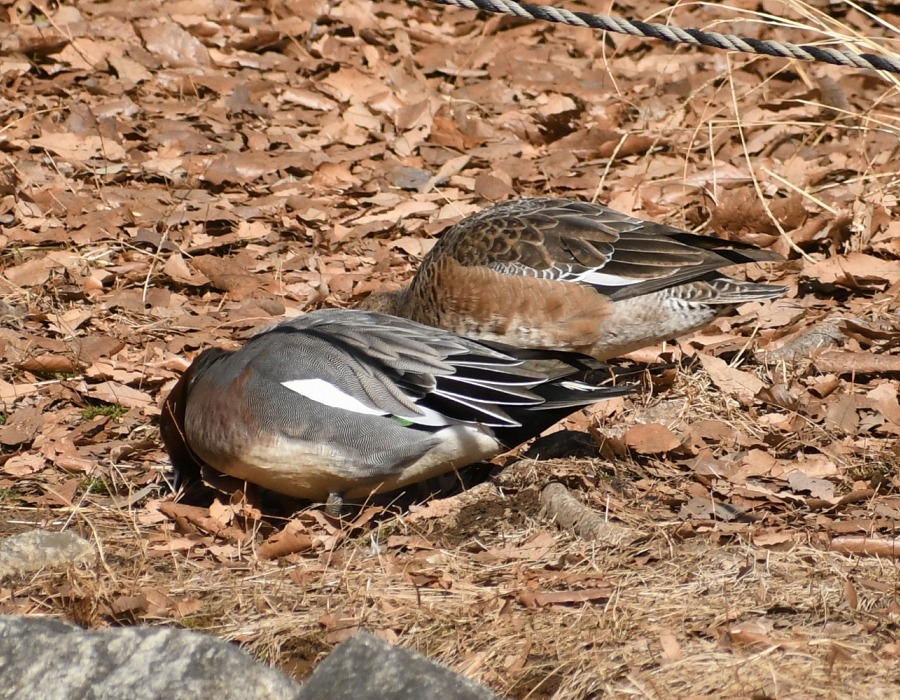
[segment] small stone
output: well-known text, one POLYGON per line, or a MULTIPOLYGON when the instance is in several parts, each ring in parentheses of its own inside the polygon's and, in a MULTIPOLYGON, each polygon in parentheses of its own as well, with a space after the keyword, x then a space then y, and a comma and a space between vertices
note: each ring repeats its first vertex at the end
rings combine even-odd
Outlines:
POLYGON ((60 567, 70 565, 93 563, 96 559, 96 550, 91 542, 71 532, 59 532, 40 530, 35 530, 3 538, 0 542, 0 579, 10 576, 34 573, 43 569, 60 567))

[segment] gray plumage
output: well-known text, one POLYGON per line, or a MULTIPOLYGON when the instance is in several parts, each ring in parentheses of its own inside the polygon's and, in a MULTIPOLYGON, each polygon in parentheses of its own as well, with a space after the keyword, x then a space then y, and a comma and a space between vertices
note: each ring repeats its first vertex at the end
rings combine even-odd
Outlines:
POLYGON ((559 353, 528 353, 529 362, 545 358, 552 363, 552 373, 529 369, 512 349, 489 345, 399 318, 368 312, 333 309, 314 312, 278 325, 249 340, 238 352, 208 349, 197 358, 167 398, 161 421, 162 434, 176 470, 184 477, 194 476, 202 465, 293 496, 320 499, 331 494, 362 495, 398 487, 493 456, 536 435, 572 411, 607 397, 629 393, 630 387, 592 386, 570 380, 580 367, 577 357, 559 353))

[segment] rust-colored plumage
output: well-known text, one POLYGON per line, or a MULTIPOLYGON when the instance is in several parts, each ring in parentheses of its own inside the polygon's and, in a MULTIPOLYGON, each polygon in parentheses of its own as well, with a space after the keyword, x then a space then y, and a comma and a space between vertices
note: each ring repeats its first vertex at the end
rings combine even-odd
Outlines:
POLYGON ((402 291, 375 293, 362 302, 361 308, 396 315, 479 339, 503 342, 520 347, 577 351, 603 360, 699 329, 740 303, 776 297, 786 292, 785 287, 734 280, 718 272, 729 265, 782 259, 777 254, 748 245, 691 233, 624 215, 597 204, 550 198, 515 200, 496 205, 465 219, 447 230, 424 259, 412 283, 402 291))

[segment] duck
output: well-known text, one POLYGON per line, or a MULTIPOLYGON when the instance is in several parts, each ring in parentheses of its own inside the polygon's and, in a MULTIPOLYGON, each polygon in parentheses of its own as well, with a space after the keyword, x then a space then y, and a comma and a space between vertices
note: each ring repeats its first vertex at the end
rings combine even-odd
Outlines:
POLYGON ((718 270, 733 265, 782 260, 779 254, 747 244, 694 233, 629 216, 599 204, 556 198, 521 198, 500 203, 469 216, 445 230, 423 260, 409 285, 396 291, 378 291, 363 299, 357 308, 403 317, 468 337, 522 348, 568 350, 604 361, 693 332, 742 303, 776 298, 787 292, 786 286, 749 282, 728 277, 718 270))
POLYGON ((492 458, 529 440, 570 414, 603 399, 632 393, 634 386, 592 385, 575 378, 584 371, 578 355, 549 351, 529 351, 466 338, 452 332, 377 312, 337 308, 319 310, 282 322, 256 335, 237 350, 206 348, 195 358, 162 403, 160 434, 180 485, 198 479, 203 466, 290 497, 325 502, 330 514, 339 514, 345 499, 364 499, 492 458))

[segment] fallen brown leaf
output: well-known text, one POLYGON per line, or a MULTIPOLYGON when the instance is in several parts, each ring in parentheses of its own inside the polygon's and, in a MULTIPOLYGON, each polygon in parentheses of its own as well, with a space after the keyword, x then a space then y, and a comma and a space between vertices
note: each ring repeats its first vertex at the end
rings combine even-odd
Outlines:
POLYGON ((657 423, 637 424, 628 429, 624 436, 625 443, 637 452, 644 454, 655 454, 667 452, 675 449, 681 445, 681 439, 665 426, 657 423))
POLYGON ((750 403, 765 385, 759 378, 747 372, 731 367, 722 359, 701 353, 698 356, 703 367, 707 372, 714 383, 724 392, 728 395, 732 395, 743 403, 750 403))

